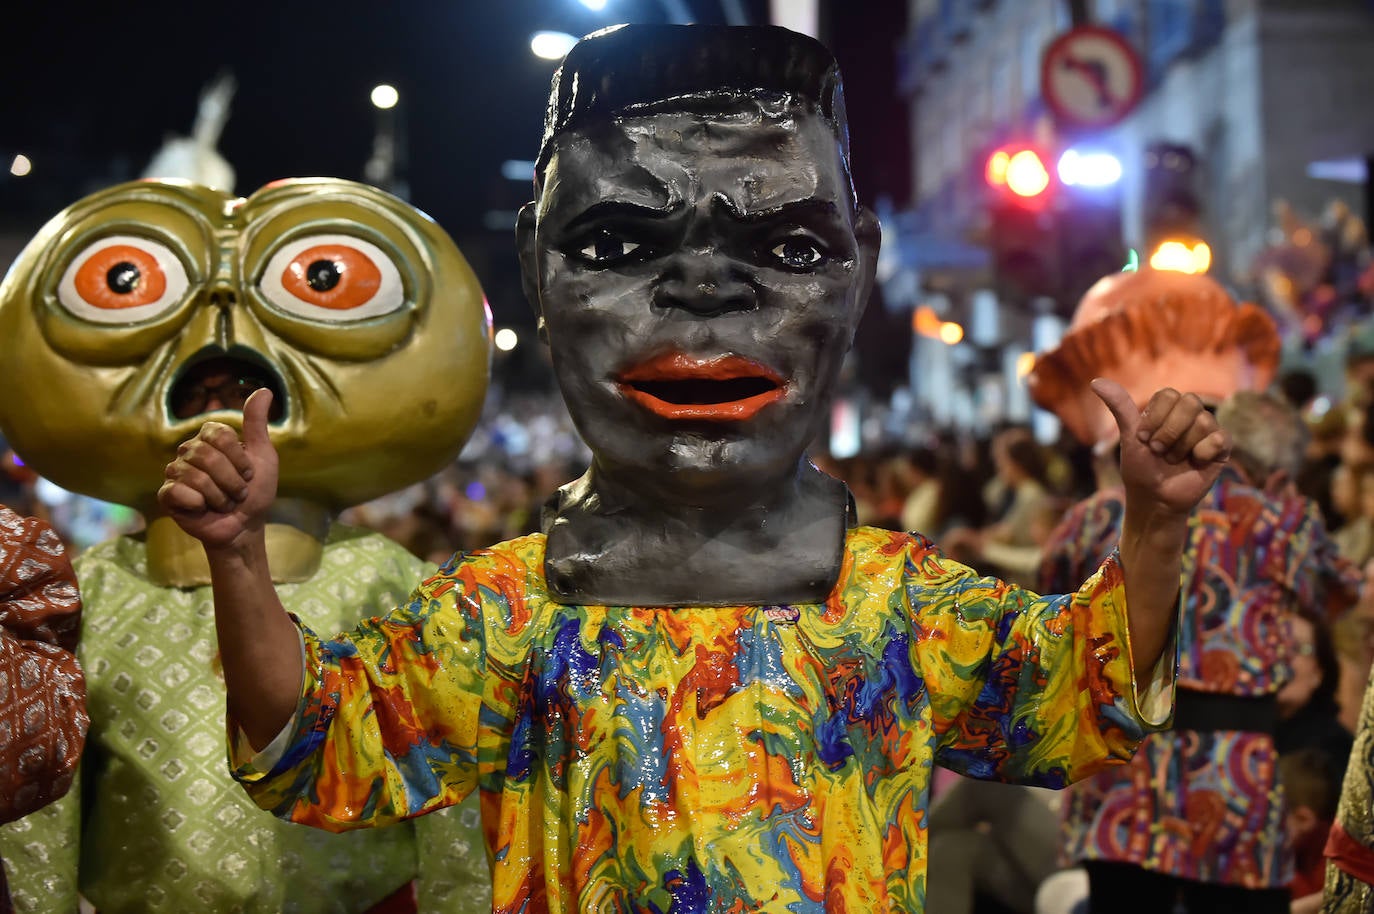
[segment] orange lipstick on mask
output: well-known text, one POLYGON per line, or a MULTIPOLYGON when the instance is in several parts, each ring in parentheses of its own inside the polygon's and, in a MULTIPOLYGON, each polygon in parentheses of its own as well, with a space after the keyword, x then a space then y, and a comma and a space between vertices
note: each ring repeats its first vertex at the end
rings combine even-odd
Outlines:
POLYGON ((745 421, 754 417, 760 410, 784 397, 787 391, 784 379, 773 369, 753 360, 734 355, 702 358, 679 352, 667 352, 631 366, 620 373, 616 380, 621 391, 630 400, 651 413, 669 420, 721 422, 745 421))

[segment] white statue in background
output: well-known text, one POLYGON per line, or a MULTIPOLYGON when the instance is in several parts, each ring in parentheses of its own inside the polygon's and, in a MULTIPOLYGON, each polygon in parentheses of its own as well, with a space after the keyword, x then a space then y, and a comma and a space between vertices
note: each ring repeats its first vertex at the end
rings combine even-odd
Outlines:
POLYGON ((170 134, 142 174, 142 178, 179 178, 231 193, 234 187, 235 171, 228 161, 217 151, 216 146, 229 115, 230 102, 236 89, 236 83, 232 75, 226 72, 219 76, 202 91, 190 138, 170 134))

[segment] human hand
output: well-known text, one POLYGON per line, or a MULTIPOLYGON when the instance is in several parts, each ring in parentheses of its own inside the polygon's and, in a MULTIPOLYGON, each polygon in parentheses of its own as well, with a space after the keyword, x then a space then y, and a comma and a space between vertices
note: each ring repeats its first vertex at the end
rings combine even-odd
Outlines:
POLYGON ((267 419, 272 401, 272 392, 266 388, 253 392, 243 407, 243 438, 230 426, 219 422, 206 422, 196 436, 178 446, 178 457, 166 466, 165 480, 158 492, 158 504, 189 534, 202 542, 207 550, 234 546, 245 533, 262 532, 268 510, 275 498, 278 478, 278 456, 269 438, 267 419))
POLYGON ((1167 387, 1156 392, 1141 412, 1122 386, 1112 380, 1097 378, 1092 383, 1093 390, 1114 415, 1121 437, 1121 473, 1128 500, 1150 515, 1187 516, 1215 482, 1231 453, 1231 437, 1207 411, 1199 398, 1167 387))

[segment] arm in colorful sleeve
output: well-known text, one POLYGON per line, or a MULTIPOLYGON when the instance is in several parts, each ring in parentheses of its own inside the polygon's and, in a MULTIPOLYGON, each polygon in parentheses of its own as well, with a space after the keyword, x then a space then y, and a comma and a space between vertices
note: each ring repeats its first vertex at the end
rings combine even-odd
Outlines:
POLYGON ((944 558, 932 547, 922 550, 913 545, 912 568, 907 587, 916 633, 912 640, 915 664, 922 673, 929 695, 940 764, 970 776, 1059 788, 1109 765, 1126 762, 1147 733, 1167 725, 1171 712, 1177 645, 1175 637, 1142 689, 1135 679, 1126 616, 1124 575, 1114 554, 1073 594, 1043 597, 992 578, 978 577, 972 570, 944 558))
POLYGON ((463 801, 477 782, 485 690, 493 686, 487 674, 481 595, 455 572, 436 575, 417 588, 407 604, 380 618, 365 621, 350 633, 323 640, 298 621, 305 651, 305 673, 300 701, 279 760, 266 773, 255 768, 251 748, 242 739, 230 739, 230 766, 256 803, 282 817, 332 831, 387 824, 463 801))

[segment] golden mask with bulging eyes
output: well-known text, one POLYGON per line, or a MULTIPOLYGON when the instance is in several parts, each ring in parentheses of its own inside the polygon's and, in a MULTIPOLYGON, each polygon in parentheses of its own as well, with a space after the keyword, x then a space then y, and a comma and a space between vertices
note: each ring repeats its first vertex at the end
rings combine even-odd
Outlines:
POLYGON ((83 199, 53 218, 26 247, 0 287, 0 334, 7 351, 0 363, 0 429, 27 464, 62 487, 152 513, 165 464, 207 418, 238 426, 244 399, 261 386, 274 390, 271 436, 281 456, 280 496, 335 511, 426 478, 456 456, 483 406, 489 365, 490 316, 478 282, 453 241, 425 214, 371 187, 338 179, 298 179, 273 183, 245 199, 184 182, 150 181, 119 185, 83 199))

